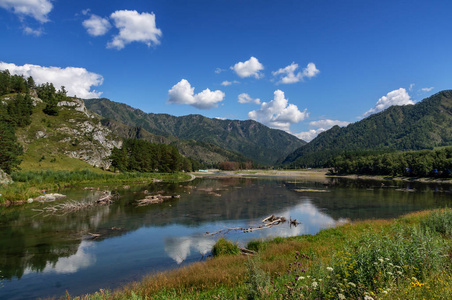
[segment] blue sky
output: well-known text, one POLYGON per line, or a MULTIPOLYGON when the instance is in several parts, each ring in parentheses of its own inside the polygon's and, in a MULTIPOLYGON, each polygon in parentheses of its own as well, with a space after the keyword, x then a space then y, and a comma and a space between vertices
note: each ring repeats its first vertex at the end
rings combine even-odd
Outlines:
POLYGON ((299 0, 295 1, 221 0, 90 1, 34 0, 0 0, 0 69, 7 69, 16 74, 32 75, 36 81, 52 81, 56 86, 65 85, 68 92, 84 98, 105 97, 151 113, 167 113, 175 115, 200 114, 210 117, 246 120, 250 117, 271 127, 281 129, 308 140, 335 124, 343 126, 393 105, 412 104, 441 90, 452 88, 452 24, 450 15, 452 1, 435 1, 299 0))

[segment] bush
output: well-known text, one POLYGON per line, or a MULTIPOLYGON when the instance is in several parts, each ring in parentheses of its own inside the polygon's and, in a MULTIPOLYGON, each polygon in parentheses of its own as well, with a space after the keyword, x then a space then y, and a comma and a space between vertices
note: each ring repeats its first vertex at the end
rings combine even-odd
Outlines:
POLYGON ((212 252, 213 256, 231 255, 235 255, 240 253, 240 250, 237 245, 229 241, 224 238, 220 238, 215 244, 213 247, 212 252))

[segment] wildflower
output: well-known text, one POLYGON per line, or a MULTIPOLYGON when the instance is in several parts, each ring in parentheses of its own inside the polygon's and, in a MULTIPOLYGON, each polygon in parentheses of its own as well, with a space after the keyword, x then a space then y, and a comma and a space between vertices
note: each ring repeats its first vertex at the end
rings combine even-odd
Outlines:
POLYGON ((374 300, 374 298, 370 297, 372 296, 365 295, 364 300, 374 300))
POLYGON ((320 282, 324 279, 319 279, 319 283, 320 282))
POLYGON ((377 259, 381 262, 385 261, 382 259, 384 258, 382 258, 377 259))
POLYGON ((395 266, 391 263, 389 263, 390 266, 395 266))
POLYGON ((297 280, 302 280, 306 278, 304 276, 300 276, 297 280))
POLYGON ((332 272, 334 269, 332 267, 328 267, 326 268, 327 270, 332 272))
POLYGON ((392 276, 394 274, 392 272, 388 272, 386 273, 392 276))
POLYGON ((372 263, 375 265, 378 265, 378 263, 376 262, 372 263))
POLYGON ((385 290, 384 291, 383 289, 383 293, 386 294, 389 292, 385 290))
POLYGON ((398 271, 396 272, 400 275, 404 274, 402 273, 404 272, 398 271))
POLYGON ((348 282, 348 286, 349 285, 353 287, 357 287, 355 286, 357 285, 352 282, 348 282))
POLYGON ((417 281, 417 278, 415 277, 410 278, 414 281, 417 281))
POLYGON ((338 299, 339 299, 343 300, 347 298, 342 294, 340 292, 338 295, 338 299))
POLYGON ((384 258, 388 261, 391 259, 388 258, 384 258))
POLYGON ((313 289, 316 289, 318 285, 318 284, 315 280, 314 283, 313 281, 311 285, 313 289))

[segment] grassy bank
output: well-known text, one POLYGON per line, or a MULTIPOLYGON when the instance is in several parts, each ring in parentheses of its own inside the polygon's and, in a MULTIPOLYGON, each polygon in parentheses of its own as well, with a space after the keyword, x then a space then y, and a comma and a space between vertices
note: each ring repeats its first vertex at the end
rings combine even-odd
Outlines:
POLYGON ((182 173, 125 173, 117 174, 105 171, 95 172, 90 170, 70 171, 57 171, 49 170, 45 171, 36 171, 16 172, 11 175, 14 183, 6 186, 0 186, 0 203, 22 201, 41 195, 43 189, 47 192, 58 191, 66 187, 83 186, 101 186, 106 185, 110 186, 128 184, 138 184, 149 183, 155 180, 170 181, 181 181, 189 179, 189 175, 182 173))
MULTIPOLYGON (((452 256, 451 238, 452 234, 452 209, 446 209, 408 215, 392 221, 382 220, 364 221, 324 230, 315 235, 306 235, 288 238, 279 238, 269 241, 251 241, 247 247, 257 251, 257 256, 247 257, 233 254, 234 250, 219 251, 222 255, 201 263, 196 263, 183 268, 147 277, 140 282, 132 283, 118 291, 113 292, 102 290, 94 294, 73 298, 67 294, 67 299, 301 299, 452 299, 452 256)), ((225 249, 235 249, 224 245, 224 239, 216 246, 225 249)))

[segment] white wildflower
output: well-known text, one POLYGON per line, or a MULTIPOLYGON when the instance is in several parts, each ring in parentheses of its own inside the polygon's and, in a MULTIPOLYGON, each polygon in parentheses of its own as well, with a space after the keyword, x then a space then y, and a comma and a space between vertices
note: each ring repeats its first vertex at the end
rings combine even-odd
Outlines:
POLYGON ((326 268, 327 270, 332 272, 334 269, 332 267, 328 267, 326 268))
POLYGON ((384 289, 383 294, 387 294, 389 292, 385 290, 384 289))
POLYGON ((388 272, 386 273, 392 276, 394 274, 392 272, 388 272))
POLYGON ((315 280, 314 283, 313 281, 311 285, 313 289, 316 289, 318 285, 318 284, 315 280))
POLYGON ((366 295, 364 298, 364 300, 373 300, 375 299, 370 296, 366 295))
POLYGON ((345 300, 346 298, 343 294, 339 293, 338 295, 338 299, 345 300))
POLYGON ((348 282, 348 286, 349 285, 353 287, 356 287, 356 284, 352 282, 348 282))
POLYGON ((382 259, 384 258, 382 258, 377 259, 381 262, 385 261, 382 259))
POLYGON ((298 280, 302 280, 306 278, 302 276, 301 275, 298 279, 298 280))
POLYGON ((404 274, 402 273, 404 272, 398 271, 396 272, 400 275, 404 274))

